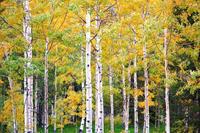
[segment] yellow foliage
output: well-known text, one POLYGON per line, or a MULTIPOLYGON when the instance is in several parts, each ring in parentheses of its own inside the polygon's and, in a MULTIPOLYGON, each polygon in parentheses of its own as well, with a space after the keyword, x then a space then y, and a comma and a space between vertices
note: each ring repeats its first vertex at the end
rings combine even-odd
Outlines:
POLYGON ((0 84, 3 84, 4 83, 1 79, 0 82, 0 84))
MULTIPOLYGON (((57 100, 57 106, 56 110, 57 114, 57 120, 56 120, 58 124, 60 124, 60 127, 64 126, 60 123, 66 124, 67 124, 71 123, 71 119, 69 119, 73 116, 80 116, 81 118, 82 114, 82 111, 80 110, 84 108, 82 104, 82 100, 81 93, 77 92, 76 92, 70 88, 69 88, 67 92, 67 97, 65 98, 61 98, 57 100), (63 120, 63 122, 61 122, 61 117, 63 120)), ((53 117, 52 120, 53 123, 55 121, 53 117)))
POLYGON ((136 91, 136 89, 132 89, 131 94, 133 96, 142 96, 143 95, 143 91, 141 89, 137 89, 136 91))
POLYGON ((24 124, 24 116, 23 112, 24 108, 23 103, 23 95, 18 92, 15 92, 9 91, 9 97, 4 103, 4 105, 2 111, 0 113, 1 114, 0 117, 0 123, 4 123, 8 125, 7 129, 12 129, 13 127, 13 113, 12 109, 15 108, 16 112, 15 117, 16 115, 16 122, 18 126, 18 130, 21 132, 23 132, 24 124), (12 96, 14 92, 14 99, 12 99, 11 94, 12 96))
MULTIPOLYGON (((148 103, 149 107, 154 106, 157 104, 153 101, 152 100, 151 98, 148 98, 149 103, 148 101, 148 103)), ((140 108, 144 108, 145 106, 145 102, 143 101, 139 102, 138 101, 138 105, 140 108)))

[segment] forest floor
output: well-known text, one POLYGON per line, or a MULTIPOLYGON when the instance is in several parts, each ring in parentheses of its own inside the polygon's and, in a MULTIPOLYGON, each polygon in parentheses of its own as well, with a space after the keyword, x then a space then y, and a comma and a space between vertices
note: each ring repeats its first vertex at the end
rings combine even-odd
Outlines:
MULTIPOLYGON (((78 133, 79 129, 79 125, 75 125, 77 124, 73 125, 66 125, 63 130, 63 133, 78 133)), ((153 125, 151 129, 150 127, 150 133, 164 133, 164 126, 159 127, 161 128, 155 128, 153 125)), ((117 124, 119 125, 115 125, 115 133, 123 133, 123 129, 121 125, 122 124, 117 124)), ((105 124, 105 131, 103 132, 107 133, 110 133, 110 128, 109 124, 107 127, 105 124)), ((53 133, 53 126, 50 126, 49 129, 49 133, 53 133)), ((132 130, 134 130, 132 126, 129 127, 129 132, 131 133, 135 132, 132 130)), ((44 130, 40 128, 39 132, 37 133, 43 133, 44 131, 44 130)), ((60 129, 57 129, 57 133, 60 133, 60 129)), ((142 133, 142 129, 139 129, 139 132, 142 133)))

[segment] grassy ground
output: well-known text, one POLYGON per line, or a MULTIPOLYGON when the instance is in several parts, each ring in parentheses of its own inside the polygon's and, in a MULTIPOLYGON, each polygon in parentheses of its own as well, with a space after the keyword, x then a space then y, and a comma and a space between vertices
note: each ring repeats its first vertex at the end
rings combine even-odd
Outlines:
MULTIPOLYGON (((79 125, 66 125, 63 130, 63 133, 78 133, 79 129, 79 125)), ((152 126, 151 130, 150 128, 150 133, 164 133, 164 128, 163 126, 159 128, 155 128, 152 126)), ((118 125, 115 125, 115 133, 123 133, 123 129, 121 125, 120 124, 116 124, 118 125)), ((105 124, 105 133, 109 133, 110 127, 108 123, 106 126, 105 124)), ((53 128, 51 125, 49 128, 49 133, 53 133, 53 128)), ((129 131, 130 133, 134 133, 133 129, 134 128, 130 126, 129 131)), ((39 133, 43 133, 43 129, 41 129, 40 128, 39 133)), ((57 129, 57 133, 60 133, 60 129, 57 129)), ((140 132, 142 133, 142 129, 140 129, 140 132)))

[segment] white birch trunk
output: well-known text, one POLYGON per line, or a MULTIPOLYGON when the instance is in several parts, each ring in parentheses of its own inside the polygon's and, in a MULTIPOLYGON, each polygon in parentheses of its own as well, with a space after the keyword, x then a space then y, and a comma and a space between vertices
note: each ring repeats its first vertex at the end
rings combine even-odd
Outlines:
POLYGON ((188 105, 186 105, 185 110, 185 117, 184 121, 185 123, 185 127, 184 132, 187 133, 189 132, 189 122, 188 124, 189 120, 189 115, 188 117, 189 113, 189 109, 188 105))
POLYGON ((57 72, 56 71, 57 71, 55 67, 55 88, 54 102, 54 117, 53 115, 54 119, 54 133, 56 133, 56 127, 57 129, 56 122, 57 115, 56 112, 56 108, 57 94, 57 76, 56 78, 57 72))
POLYGON ((36 74, 35 81, 35 105, 34 109, 35 107, 34 114, 34 132, 37 132, 37 120, 38 106, 38 77, 36 74))
POLYGON ((50 39, 46 38, 45 51, 45 64, 44 79, 44 132, 47 133, 48 133, 48 48, 49 40, 50 39))
MULTIPOLYGON (((12 79, 9 75, 8 77, 9 85, 12 92, 11 94, 12 106, 12 112, 13 126, 13 133, 18 133, 17 125, 16 116, 16 108, 14 102, 14 96, 13 98, 14 94, 14 84, 12 79)), ((8 52, 7 51, 5 52, 6 60, 8 59, 8 52)))
MULTIPOLYGON (((126 108, 126 115, 125 128, 125 133, 128 133, 129 131, 129 105, 130 99, 130 95, 128 92, 126 102, 127 102, 126 105, 127 103, 126 108)), ((130 89, 131 87, 131 77, 130 68, 130 64, 129 62, 128 71, 128 85, 130 89)))
MULTIPOLYGON (((82 103, 84 107, 85 104, 85 85, 84 81, 85 83, 84 76, 84 68, 82 68, 81 77, 82 75, 82 85, 81 83, 82 89, 82 103)), ((82 115, 81 123, 79 131, 79 133, 83 133, 83 131, 85 123, 85 110, 83 110, 82 115)), ((81 46, 81 65, 84 66, 84 53, 81 46)))
MULTIPOLYGON (((55 66, 54 77, 55 78, 54 85, 55 89, 54 102, 54 121, 53 128, 53 132, 56 133, 56 120, 57 116, 56 112, 56 108, 57 94, 57 89, 58 91, 57 84, 57 65, 55 62, 55 66)), ((56 47, 56 56, 57 58, 58 49, 57 44, 56 47)))
MULTIPOLYGON (((27 71, 26 73, 27 66, 25 62, 24 69, 24 132, 27 133, 28 126, 27 128, 28 124, 27 122, 28 120, 28 107, 27 109, 28 105, 28 98, 27 93, 28 95, 27 90, 27 79, 26 75, 27 71)), ((24 56, 25 60, 27 57, 26 56, 26 52, 24 52, 24 56)))
POLYGON ((23 3, 24 11, 25 15, 23 25, 23 33, 26 40, 28 44, 27 48, 26 46, 25 56, 26 57, 24 57, 26 61, 25 66, 24 86, 24 115, 25 129, 25 133, 32 133, 33 131, 33 77, 31 73, 27 74, 27 69, 32 69, 31 63, 32 59, 32 43, 31 45, 32 39, 31 35, 32 33, 30 23, 31 15, 30 13, 29 2, 28 0, 24 0, 23 3))
MULTIPOLYGON (((104 129, 104 119, 103 102, 103 98, 102 81, 102 71, 101 54, 100 37, 98 33, 97 32, 96 41, 96 112, 95 110, 96 114, 95 131, 97 133, 102 133, 104 132, 103 127, 104 129)), ((96 29, 98 30, 100 26, 100 19, 98 15, 96 18, 97 19, 96 22, 96 29)), ((97 7, 97 12, 98 10, 98 5, 97 7)))
POLYGON ((14 87, 13 83, 14 84, 12 79, 8 76, 9 85, 11 90, 12 90, 11 98, 12 102, 12 115, 13 119, 12 117, 13 121, 13 133, 17 133, 18 132, 17 128, 16 115, 16 108, 14 102, 14 96, 13 98, 14 94, 13 95, 14 91, 13 88, 14 90, 13 86, 14 87))
MULTIPOLYGON (((54 85, 55 89, 54 102, 54 133, 56 133, 56 126, 57 128, 56 124, 56 120, 57 116, 56 112, 56 108, 57 94, 57 67, 55 62, 55 70, 54 75, 55 79, 54 83, 55 81, 54 85)), ((56 58, 57 56, 57 44, 56 46, 56 58)))
POLYGON ((145 103, 144 118, 144 127, 143 131, 144 130, 143 132, 145 133, 149 133, 149 127, 150 129, 149 121, 150 117, 149 119, 149 107, 148 94, 149 96, 148 92, 149 94, 148 89, 148 79, 149 81, 148 77, 148 73, 147 62, 147 54, 146 43, 144 43, 143 51, 144 57, 144 74, 145 82, 144 87, 145 103))
POLYGON ((167 29, 164 29, 164 50, 165 66, 165 80, 166 78, 165 85, 165 100, 166 112, 165 125, 166 123, 165 127, 165 131, 166 133, 170 133, 170 116, 169 101, 169 92, 168 77, 168 66, 167 51, 168 48, 167 43, 168 43, 167 40, 167 29))
POLYGON ((113 67, 109 66, 109 79, 110 93, 110 108, 111 110, 110 115, 110 119, 111 133, 114 133, 114 103, 113 94, 113 90, 112 83, 113 85, 112 81, 113 83, 112 78, 113 80, 112 68, 113 67))
POLYGON ((122 93, 123 97, 123 125, 125 128, 126 116, 126 110, 127 106, 126 99, 126 94, 125 81, 125 74, 124 70, 125 72, 124 68, 125 70, 124 65, 122 65, 122 82, 123 86, 122 91, 123 95, 122 93))
POLYGON ((92 133, 92 92, 91 75, 91 51, 90 34, 90 9, 87 9, 86 20, 86 133, 92 133))
MULTIPOLYGON (((134 98, 134 133, 138 133, 138 97, 135 93, 134 98)), ((134 31, 134 43, 133 41, 134 45, 135 48, 134 49, 135 54, 134 61, 134 66, 135 70, 134 75, 134 89, 136 93, 138 89, 137 82, 137 70, 136 72, 137 66, 137 56, 136 51, 137 53, 136 48, 136 35, 134 31)))

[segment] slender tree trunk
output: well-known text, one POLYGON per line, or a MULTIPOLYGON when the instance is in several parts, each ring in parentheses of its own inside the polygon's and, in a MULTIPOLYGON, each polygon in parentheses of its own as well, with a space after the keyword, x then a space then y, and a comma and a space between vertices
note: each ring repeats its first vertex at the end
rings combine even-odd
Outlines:
MULTIPOLYGON (((16 116, 16 107, 14 103, 14 84, 12 79, 9 75, 8 77, 9 85, 12 92, 11 94, 12 106, 12 112, 13 126, 13 133, 18 133, 17 125, 16 116)), ((8 59, 8 55, 7 51, 5 52, 6 60, 8 59)))
POLYGON ((158 125, 157 123, 159 130, 160 128, 160 105, 158 101, 158 125))
MULTIPOLYGON (((57 116, 56 112, 56 108, 57 94, 57 67, 55 62, 55 68, 54 75, 55 79, 54 84, 55 89, 54 102, 54 133, 56 133, 56 120, 57 116)), ((57 44, 56 46, 56 58, 57 56, 57 44)))
MULTIPOLYGON (((28 96, 27 93, 28 95, 27 88, 27 79, 26 75, 27 73, 26 68, 27 70, 27 65, 25 62, 24 69, 24 132, 27 133, 28 129, 28 107, 27 109, 28 105, 28 96)), ((27 57, 26 52, 24 52, 24 57, 26 60, 27 57)))
MULTIPOLYGON (((137 133, 138 133, 138 98, 137 94, 135 94, 134 97, 134 132, 137 133)), ((137 73, 135 70, 134 75, 134 87, 136 93, 138 90, 137 83, 137 73)), ((134 67, 137 68, 137 58, 135 55, 134 63, 134 67)))
MULTIPOLYGON (((82 87, 82 103, 84 107, 85 104, 85 85, 84 81, 85 83, 84 76, 84 68, 82 68, 81 77, 82 75, 82 85, 81 83, 82 87)), ((85 110, 83 110, 82 113, 81 125, 80 126, 79 133, 83 133, 83 131, 85 123, 85 110)), ((81 65, 84 66, 84 53, 81 47, 81 65)))
POLYGON ((109 66, 109 79, 110 93, 110 108, 111 110, 110 115, 110 119, 111 133, 114 133, 114 105, 113 92, 113 87, 112 86, 113 82, 112 84, 113 80, 112 82, 113 77, 112 68, 113 67, 109 66))
POLYGON ((127 106, 126 99, 126 94, 125 81, 125 74, 124 70, 125 72, 124 68, 125 70, 124 65, 122 65, 122 81, 123 87, 122 91, 123 95, 122 93, 123 97, 123 127, 125 127, 126 117, 126 110, 127 106))
POLYGON ((185 130, 184 128, 185 131, 183 132, 188 133, 189 129, 189 118, 188 113, 189 115, 189 109, 187 105, 186 104, 185 111, 185 121, 184 119, 185 123, 185 130))
POLYGON ((91 75, 91 51, 90 34, 90 9, 87 10, 86 19, 86 133, 92 133, 92 92, 91 75))
POLYGON ((165 85, 165 100, 166 112, 165 125, 166 123, 165 127, 165 131, 166 133, 170 133, 170 116, 169 101, 169 92, 168 77, 168 66, 167 51, 168 47, 167 44, 168 46, 167 37, 167 29, 164 29, 164 50, 165 66, 165 80, 166 78, 165 85))
POLYGON ((137 69, 136 71, 137 67, 137 57, 136 44, 137 42, 136 37, 136 33, 134 27, 133 30, 133 35, 134 41, 133 39, 134 49, 135 55, 134 60, 133 62, 135 71, 134 74, 134 93, 135 91, 134 98, 134 133, 138 133, 138 96, 136 94, 137 90, 138 92, 137 79, 137 69))
MULTIPOLYGON (((104 123, 104 117, 103 113, 104 115, 103 104, 103 98, 102 81, 102 68, 101 57, 101 53, 100 38, 99 33, 97 33, 96 40, 96 118, 95 127, 96 133, 103 133, 104 131, 104 125, 103 127, 104 123)), ((97 19, 96 22, 96 29, 98 30, 100 27, 100 19, 98 15, 96 18, 97 19)), ((98 5, 98 1, 97 3, 97 13, 99 9, 98 5)))
POLYGON ((61 116, 61 126, 62 126, 60 130, 61 133, 63 133, 63 126, 64 128, 63 121, 63 116, 61 116))
POLYGON ((16 115, 16 108, 14 102, 14 87, 13 89, 14 85, 12 84, 14 84, 12 79, 8 76, 9 85, 12 92, 11 94, 12 106, 12 110, 13 124, 13 133, 17 133, 18 132, 17 128, 16 115))
POLYGON ((45 64, 44 79, 44 132, 47 133, 48 133, 48 48, 49 40, 50 39, 46 38, 46 43, 45 48, 46 46, 45 51, 45 64))
POLYGON ((23 33, 26 40, 28 44, 26 48, 25 55, 25 57, 24 57, 26 61, 25 65, 24 82, 24 115, 25 129, 25 133, 32 133, 33 131, 33 78, 32 74, 28 73, 27 72, 27 68, 28 70, 32 69, 31 63, 32 59, 32 39, 31 35, 32 33, 30 23, 31 15, 30 13, 29 2, 28 0, 24 0, 23 3, 25 16, 24 18, 23 29, 23 33))
MULTIPOLYGON (((127 102, 126 105, 127 106, 126 109, 126 115, 125 128, 125 133, 128 133, 129 131, 129 105, 130 99, 130 95, 128 92, 126 102, 127 102)), ((131 75, 130 68, 130 64, 129 62, 128 71, 128 87, 131 88, 131 75)))
POLYGON ((158 110, 156 105, 155 107, 155 111, 154 124, 154 128, 158 127, 157 126, 157 121, 158 119, 157 114, 158 110))
POLYGON ((34 117, 34 132, 37 132, 37 120, 38 106, 38 77, 36 74, 35 79, 35 104, 34 117))
POLYGON ((145 104, 144 119, 144 127, 143 131, 144 130, 143 132, 145 133, 149 133, 149 127, 150 129, 149 121, 150 117, 149 119, 149 107, 148 94, 149 96, 148 87, 148 79, 149 81, 148 77, 148 73, 147 62, 147 54, 146 43, 145 43, 143 48, 144 60, 144 74, 145 82, 144 86, 145 100, 145 104))

